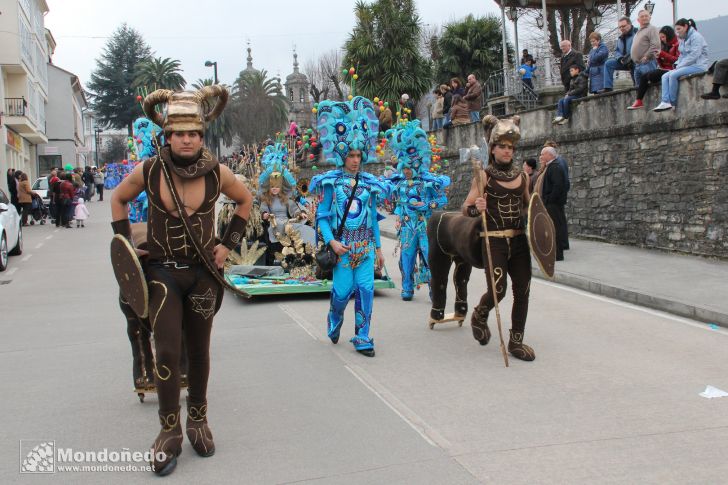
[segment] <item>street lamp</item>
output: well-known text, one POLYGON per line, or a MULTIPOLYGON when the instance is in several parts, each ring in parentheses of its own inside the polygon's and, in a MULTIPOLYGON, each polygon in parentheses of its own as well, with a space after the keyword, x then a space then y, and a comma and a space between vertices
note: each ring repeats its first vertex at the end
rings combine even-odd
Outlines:
POLYGON ((538 14, 540 15, 536 18, 536 22, 539 29, 543 29, 544 25, 544 18, 542 14, 538 14))
POLYGON ((205 62, 205 66, 208 67, 214 67, 214 84, 218 84, 217 61, 209 61, 209 60, 205 62))
POLYGON ((656 4, 649 0, 645 3, 644 8, 650 15, 652 15, 656 4))
POLYGON ((518 65, 518 62, 520 54, 519 48, 518 37, 518 26, 517 28, 518 20, 518 9, 513 6, 507 10, 506 14, 509 20, 514 23, 514 29, 515 45, 516 57, 514 60, 514 64, 518 65))
POLYGON ((602 14, 596 9, 592 11, 591 11, 589 15, 592 22, 595 27, 597 27, 601 22, 602 18, 602 14))

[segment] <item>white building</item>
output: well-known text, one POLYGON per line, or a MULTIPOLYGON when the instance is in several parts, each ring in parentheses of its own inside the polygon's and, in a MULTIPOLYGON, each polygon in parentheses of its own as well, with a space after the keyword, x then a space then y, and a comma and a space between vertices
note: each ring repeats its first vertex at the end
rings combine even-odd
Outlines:
POLYGON ((49 10, 45 0, 0 0, 0 99, 4 100, 0 108, 2 114, 0 124, 0 171, 3 175, 0 179, 0 187, 5 187, 7 168, 16 168, 30 174, 31 181, 38 175, 37 156, 37 145, 47 143, 46 128, 46 105, 48 98, 48 84, 47 63, 49 59, 49 51, 55 48, 55 42, 44 26, 44 16, 49 10))
POLYGON ((46 107, 46 128, 47 144, 38 145, 38 174, 43 175, 49 173, 52 167, 64 167, 68 165, 75 167, 82 167, 93 164, 90 158, 91 146, 86 145, 87 128, 85 126, 86 117, 84 112, 87 108, 87 101, 79 79, 76 75, 52 64, 47 64, 48 76, 49 95, 46 107))

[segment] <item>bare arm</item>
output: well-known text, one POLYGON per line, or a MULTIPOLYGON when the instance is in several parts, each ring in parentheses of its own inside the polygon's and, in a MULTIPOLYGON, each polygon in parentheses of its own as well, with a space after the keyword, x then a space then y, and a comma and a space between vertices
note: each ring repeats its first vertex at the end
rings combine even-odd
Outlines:
POLYGON ((221 192, 231 199, 237 204, 235 213, 244 219, 248 220, 253 203, 253 196, 244 183, 237 179, 232 172, 227 166, 220 165, 221 185, 221 192))
POLYGON ((476 206, 478 210, 485 210, 485 200, 480 192, 477 179, 473 178, 471 185, 471 188, 462 206, 461 210, 463 215, 467 216, 471 216, 468 211, 468 207, 472 206, 476 206))
POLYGON ((143 163, 139 163, 134 169, 131 174, 122 180, 112 194, 111 203, 112 221, 120 221, 128 218, 128 203, 135 199, 145 188, 144 184, 143 169, 143 163))

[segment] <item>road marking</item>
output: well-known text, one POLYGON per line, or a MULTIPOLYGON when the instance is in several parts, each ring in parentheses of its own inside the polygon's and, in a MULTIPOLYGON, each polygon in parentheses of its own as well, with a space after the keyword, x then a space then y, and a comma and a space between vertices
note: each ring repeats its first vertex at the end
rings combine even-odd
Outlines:
POLYGON ((307 321, 301 316, 286 305, 280 304, 277 306, 287 315, 299 326, 315 341, 320 341, 307 327, 307 321))
POLYGON ((48 240, 52 238, 53 236, 52 234, 45 237, 47 238, 44 239, 48 240))
POLYGON ((58 228, 54 230, 54 233, 57 233, 59 230, 59 228, 58 228))
POLYGON ((35 247, 35 249, 38 249, 42 247, 44 243, 42 242, 38 244, 35 247))
MULTIPOLYGON (((347 364, 345 364, 345 368, 360 382, 398 416, 412 429, 417 433, 429 444, 434 447, 439 447, 426 433, 424 427, 424 421, 423 423, 423 427, 417 426, 411 421, 392 404, 379 392, 367 382, 347 364)), ((409 411, 412 415, 417 416, 415 413, 410 410, 409 411)), ((399 405, 404 406, 400 401, 399 405)))
POLYGON ((560 284, 546 281, 534 278, 533 280, 537 283, 563 290, 586 297, 603 302, 610 303, 616 306, 639 311, 644 313, 680 323, 709 332, 718 333, 728 336, 728 329, 718 328, 720 329, 714 329, 708 326, 708 324, 673 315, 668 313, 617 300, 560 284))
POLYGON ((28 261, 32 256, 32 254, 29 254, 25 256, 20 260, 23 262, 28 261))
MULTIPOLYGON (((413 411, 395 396, 383 385, 379 383, 362 369, 351 365, 346 360, 340 353, 334 350, 334 354, 342 361, 346 370, 350 373, 399 417, 431 446, 447 449, 452 445, 413 411)), ((322 341, 308 328, 313 326, 302 316, 287 305, 279 304, 279 308, 316 341, 322 341)))
POLYGON ((5 273, 5 276, 10 276, 15 273, 18 269, 19 268, 15 267, 10 269, 5 273))

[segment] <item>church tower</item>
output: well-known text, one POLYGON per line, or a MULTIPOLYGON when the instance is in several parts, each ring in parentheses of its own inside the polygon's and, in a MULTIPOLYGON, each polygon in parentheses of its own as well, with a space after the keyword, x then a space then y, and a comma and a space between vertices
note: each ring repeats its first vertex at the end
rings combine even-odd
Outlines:
POLYGON ((299 71, 299 65, 296 52, 294 48, 293 59, 293 73, 287 76, 285 84, 286 95, 291 105, 289 109, 288 121, 294 120, 298 126, 302 128, 307 128, 313 126, 313 121, 312 108, 309 91, 309 82, 307 76, 299 71))

